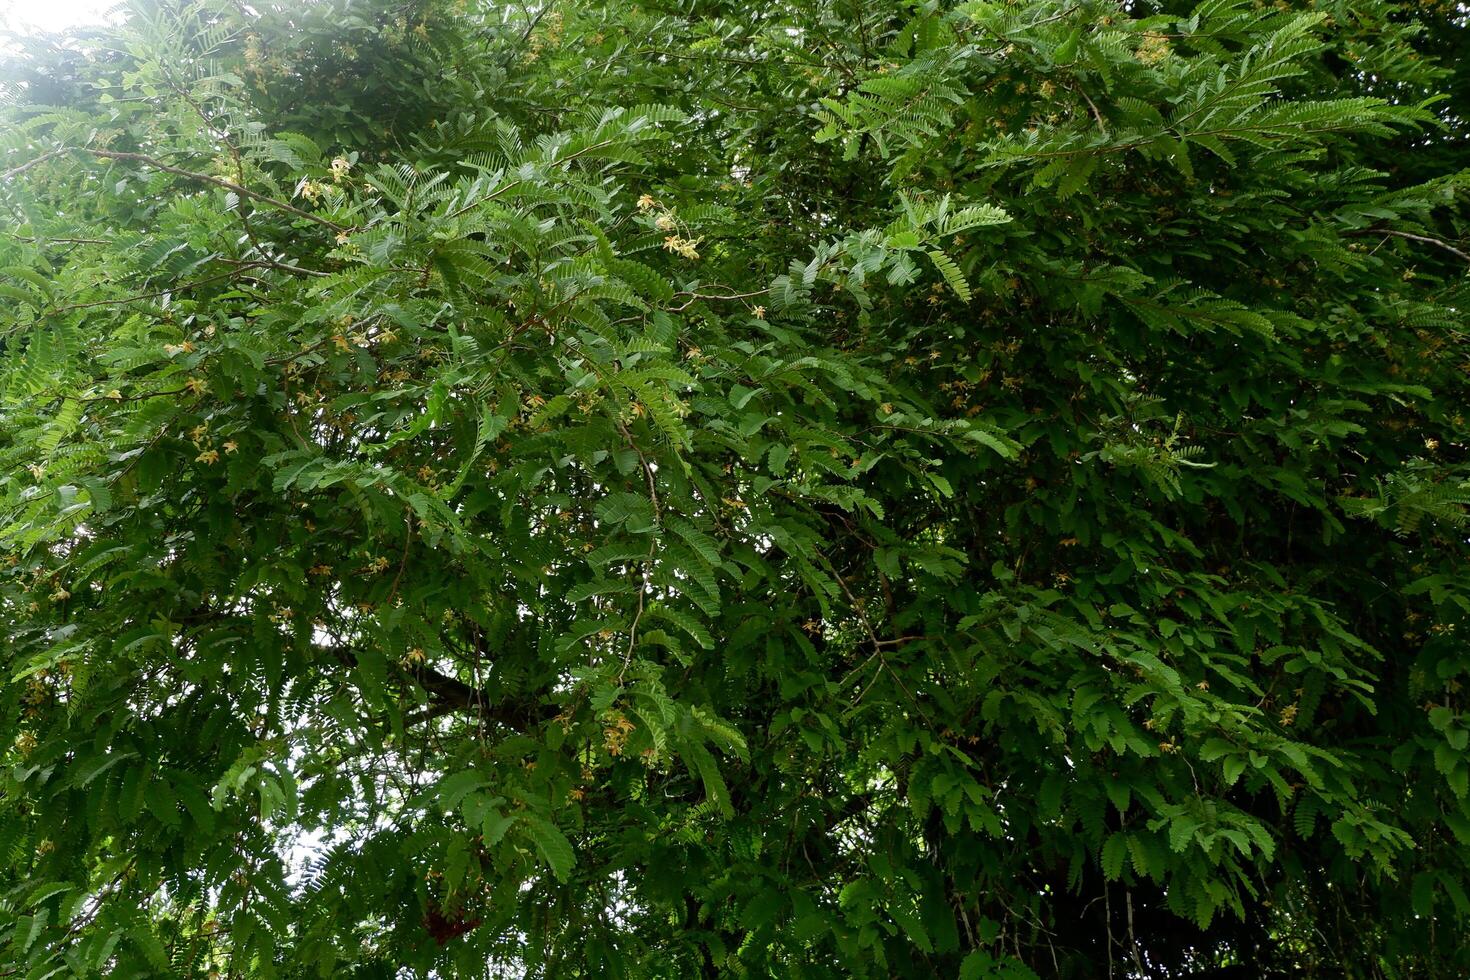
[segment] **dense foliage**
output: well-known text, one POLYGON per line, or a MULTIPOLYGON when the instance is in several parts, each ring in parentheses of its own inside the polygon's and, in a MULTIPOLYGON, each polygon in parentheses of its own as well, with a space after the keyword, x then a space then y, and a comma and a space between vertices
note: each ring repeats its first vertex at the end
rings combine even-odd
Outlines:
POLYGON ((0 976, 1066 977, 1463 977, 1470 968, 1470 424, 1470 63, 1465 8, 1449 0, 1138 0, 552 0, 527 8, 464 0, 135 0, 119 27, 4 42, 0 113, 0 976))

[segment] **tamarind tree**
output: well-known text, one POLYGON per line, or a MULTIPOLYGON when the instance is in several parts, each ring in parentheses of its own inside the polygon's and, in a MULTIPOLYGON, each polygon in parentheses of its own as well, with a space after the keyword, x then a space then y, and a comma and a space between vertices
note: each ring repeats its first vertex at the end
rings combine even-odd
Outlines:
POLYGON ((1470 967, 1470 329, 1470 57, 1465 8, 1451 0, 536 0, 130 0, 110 26, 0 41, 0 976, 43 977, 1462 977, 1470 967))

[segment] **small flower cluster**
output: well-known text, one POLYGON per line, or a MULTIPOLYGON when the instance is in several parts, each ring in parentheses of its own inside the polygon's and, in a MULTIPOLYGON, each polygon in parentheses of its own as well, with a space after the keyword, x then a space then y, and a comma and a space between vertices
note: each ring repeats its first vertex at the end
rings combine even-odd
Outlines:
POLYGON ((608 713, 608 722, 604 729, 604 744, 610 755, 617 756, 622 755, 629 737, 636 727, 625 715, 617 711, 613 711, 608 713))
POLYGON ((663 243, 664 249, 691 261, 699 260, 700 256, 697 247, 702 239, 689 237, 679 231, 680 225, 674 213, 650 195, 645 193, 638 198, 637 205, 639 212, 646 214, 656 210, 660 212, 654 217, 653 224, 658 231, 667 233, 663 243))
MULTIPOLYGON (((220 451, 214 448, 207 423, 203 423, 190 430, 188 434, 191 441, 199 452, 194 461, 212 465, 220 461, 220 451)), ((226 453, 234 453, 238 448, 238 444, 233 440, 227 440, 221 445, 226 453)))
POLYGON ((692 261, 700 258, 697 246, 702 239, 690 239, 681 237, 677 235, 671 235, 664 238, 663 249, 672 252, 692 261))
POLYGON ((561 46, 564 29, 564 19, 561 13, 553 10, 545 15, 540 29, 534 32, 522 57, 524 62, 528 64, 533 63, 539 59, 543 50, 547 48, 555 49, 561 46))
POLYGON ((1144 39, 1135 52, 1135 58, 1140 62, 1146 65, 1156 65, 1167 59, 1171 53, 1168 40, 1164 36, 1150 33, 1144 35, 1144 39))

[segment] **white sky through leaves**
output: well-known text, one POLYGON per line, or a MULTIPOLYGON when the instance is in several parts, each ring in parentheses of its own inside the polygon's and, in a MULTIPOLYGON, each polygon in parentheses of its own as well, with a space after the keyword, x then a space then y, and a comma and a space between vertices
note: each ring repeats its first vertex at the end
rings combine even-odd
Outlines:
POLYGON ((51 32, 88 24, 101 23, 107 20, 107 11, 115 5, 114 0, 0 0, 0 30, 29 32, 38 31, 51 32))

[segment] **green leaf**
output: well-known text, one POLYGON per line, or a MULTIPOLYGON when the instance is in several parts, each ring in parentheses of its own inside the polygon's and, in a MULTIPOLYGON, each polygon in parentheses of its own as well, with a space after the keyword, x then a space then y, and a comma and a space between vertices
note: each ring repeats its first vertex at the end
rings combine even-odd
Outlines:
POLYGON ((930 250, 928 255, 947 283, 962 302, 969 302, 972 297, 971 289, 956 263, 947 255, 943 252, 938 250, 930 250))
POLYGON ((1128 845, 1127 834, 1115 834, 1108 835, 1101 852, 1101 865, 1105 878, 1111 881, 1118 880, 1121 876, 1125 860, 1128 856, 1128 845))
POLYGON ((527 832, 557 879, 564 882, 568 880, 575 861, 575 856, 571 843, 557 827, 546 819, 530 814, 521 814, 520 819, 527 832))

